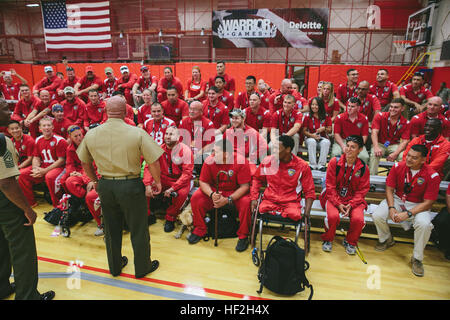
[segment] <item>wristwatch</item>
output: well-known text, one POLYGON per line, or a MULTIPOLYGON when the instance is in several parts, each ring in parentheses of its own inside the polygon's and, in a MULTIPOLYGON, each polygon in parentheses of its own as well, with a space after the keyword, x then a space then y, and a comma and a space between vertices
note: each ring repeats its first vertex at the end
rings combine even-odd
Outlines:
POLYGON ((228 198, 228 204, 230 204, 230 206, 233 202, 232 198, 231 197, 230 195, 228 198))
POLYGON ((413 215, 411 211, 407 210, 406 212, 407 212, 409 218, 413 216, 411 215, 413 215))

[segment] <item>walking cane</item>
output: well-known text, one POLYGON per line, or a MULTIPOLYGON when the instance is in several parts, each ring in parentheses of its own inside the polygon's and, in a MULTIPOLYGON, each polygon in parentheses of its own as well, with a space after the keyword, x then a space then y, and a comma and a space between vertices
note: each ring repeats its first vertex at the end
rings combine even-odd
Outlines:
MULTIPOLYGON (((227 171, 222 170, 218 172, 216 176, 216 193, 220 194, 219 193, 219 179, 221 174, 225 174, 227 178, 227 181, 230 181, 230 177, 227 171)), ((218 208, 215 208, 215 241, 214 246, 218 246, 218 208)))

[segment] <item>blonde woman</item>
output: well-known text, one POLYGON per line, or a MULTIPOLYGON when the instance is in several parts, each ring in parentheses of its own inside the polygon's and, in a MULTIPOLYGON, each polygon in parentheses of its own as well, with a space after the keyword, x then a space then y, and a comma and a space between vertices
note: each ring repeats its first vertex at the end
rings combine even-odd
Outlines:
POLYGON ((340 108, 339 101, 335 98, 334 93, 334 85, 330 82, 323 82, 321 92, 319 96, 319 97, 323 99, 327 115, 331 117, 332 122, 333 124, 336 117, 339 113, 340 112, 340 108))
POLYGON ((201 77, 201 72, 199 67, 195 65, 192 69, 192 78, 187 81, 186 91, 185 92, 186 102, 190 103, 191 102, 195 100, 197 100, 201 101, 205 100, 206 82, 207 81, 202 80, 201 77))

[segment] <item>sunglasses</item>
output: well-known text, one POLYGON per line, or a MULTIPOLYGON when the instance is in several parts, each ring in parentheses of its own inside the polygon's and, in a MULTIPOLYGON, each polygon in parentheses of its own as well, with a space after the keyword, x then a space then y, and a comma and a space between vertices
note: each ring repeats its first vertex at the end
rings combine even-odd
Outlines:
POLYGON ((74 127, 68 130, 69 134, 75 131, 76 130, 81 130, 81 128, 77 126, 74 127))

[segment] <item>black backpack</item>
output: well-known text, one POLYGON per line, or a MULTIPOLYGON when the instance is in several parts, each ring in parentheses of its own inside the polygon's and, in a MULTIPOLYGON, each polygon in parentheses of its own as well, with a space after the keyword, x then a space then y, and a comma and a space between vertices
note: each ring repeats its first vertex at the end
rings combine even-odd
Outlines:
POLYGON ((274 236, 270 241, 268 245, 261 265, 258 271, 258 278, 260 282, 260 288, 257 292, 260 294, 263 290, 263 286, 277 294, 286 295, 292 295, 304 291, 306 287, 310 288, 310 294, 308 300, 311 300, 313 293, 313 287, 306 278, 305 271, 309 269, 309 264, 305 259, 305 253, 292 239, 285 239, 279 236, 274 236))
MULTIPOLYGON (((237 211, 234 205, 228 204, 218 209, 218 234, 217 239, 229 238, 233 238, 237 237, 237 231, 239 227, 239 223, 237 220, 237 211)), ((215 238, 215 208, 209 212, 209 217, 205 219, 207 227, 207 236, 205 240, 208 240, 208 237, 215 238)))

